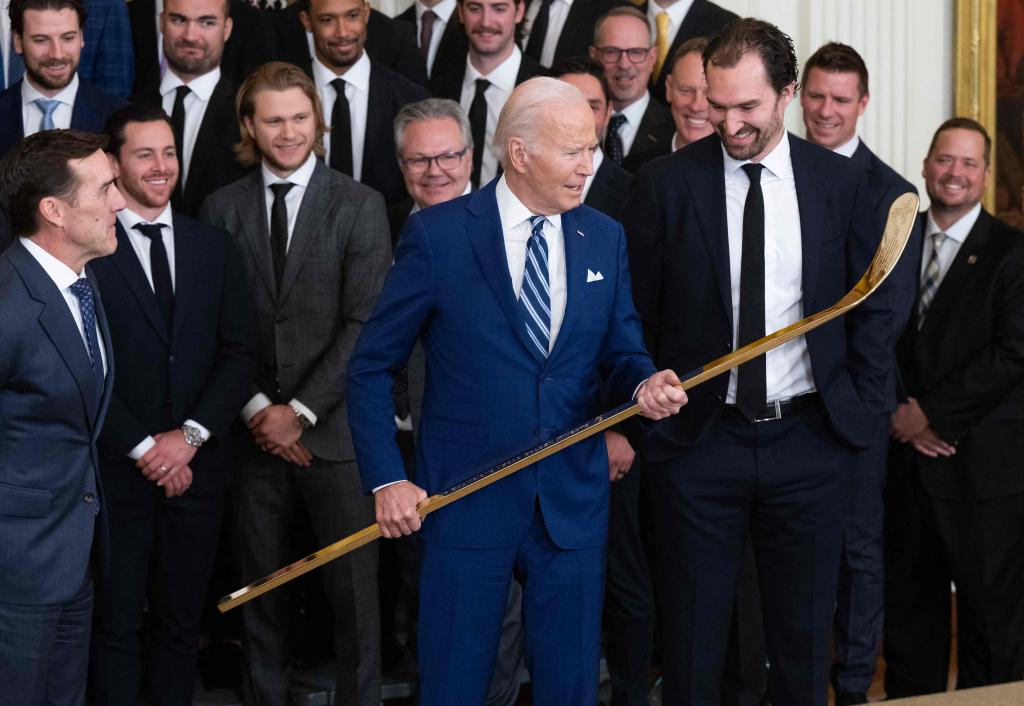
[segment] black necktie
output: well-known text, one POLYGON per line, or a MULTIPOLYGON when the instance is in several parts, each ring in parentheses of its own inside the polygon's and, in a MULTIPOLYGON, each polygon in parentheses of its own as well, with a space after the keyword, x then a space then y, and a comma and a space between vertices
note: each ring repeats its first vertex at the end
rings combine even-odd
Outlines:
POLYGON ((132 227, 150 239, 150 263, 154 290, 161 313, 169 332, 173 319, 173 287, 166 248, 162 239, 162 229, 165 225, 160 223, 152 224, 138 223, 132 227))
POLYGON ((530 29, 529 39, 524 53, 540 63, 549 22, 550 7, 553 0, 541 0, 541 5, 530 29))
POLYGON ((180 167, 179 176, 172 195, 172 206, 176 209, 180 209, 183 189, 183 178, 185 158, 183 139, 184 140, 185 109, 184 102, 191 90, 185 85, 177 86, 171 116, 171 126, 180 167))
POLYGON ((624 114, 614 114, 610 119, 607 132, 604 151, 607 156, 614 162, 621 165, 624 157, 624 146, 619 131, 620 127, 628 120, 624 114))
POLYGON ((337 94, 332 110, 330 140, 330 166, 335 169, 344 173, 349 176, 353 176, 353 164, 350 105, 345 93, 346 82, 339 77, 330 82, 337 94))
POLYGON ((487 103, 485 93, 491 84, 487 79, 479 78, 475 80, 475 93, 469 111, 469 118, 473 143, 473 165, 471 177, 472 189, 477 189, 480 185, 482 160, 486 144, 487 103))
POLYGON ((279 292, 281 286, 287 253, 288 237, 288 214, 286 202, 286 195, 294 185, 288 181, 269 185, 274 194, 274 199, 271 212, 271 241, 273 265, 276 284, 279 292))
POLYGON ((428 60, 429 51, 431 42, 434 23, 438 16, 431 10, 425 10, 421 16, 420 21, 421 25, 420 30, 419 45, 419 49, 424 61, 428 60))
MULTIPOLYGON (((765 212, 763 194, 760 181, 763 165, 749 163, 742 166, 750 181, 743 212, 738 341, 740 347, 765 336, 765 212)), ((737 380, 736 403, 740 411, 751 420, 762 412, 766 404, 766 356, 762 355, 737 368, 737 380)))

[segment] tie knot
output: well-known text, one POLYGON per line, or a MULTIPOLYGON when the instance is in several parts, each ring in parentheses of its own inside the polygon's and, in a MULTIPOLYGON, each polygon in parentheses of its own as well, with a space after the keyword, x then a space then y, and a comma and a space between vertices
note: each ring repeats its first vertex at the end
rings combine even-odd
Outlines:
POLYGON ((271 184, 270 188, 274 194, 276 200, 284 198, 294 185, 292 182, 280 182, 279 183, 271 184))
POLYGON ((612 131, 617 132, 621 126, 627 122, 627 117, 623 114, 613 114, 609 121, 609 129, 612 131))
POLYGON ((741 166, 746 173, 751 184, 759 184, 761 179, 762 172, 764 168, 764 164, 754 163, 748 163, 741 166))
POLYGON ((423 12, 421 16, 421 22, 428 25, 432 25, 438 16, 432 10, 428 9, 423 12))
POLYGON ((670 18, 667 12, 661 11, 656 16, 656 24, 658 31, 664 33, 668 28, 670 18))
POLYGON ((177 102, 183 102, 188 95, 191 91, 191 90, 188 86, 183 84, 178 86, 175 90, 175 98, 177 102))
POLYGON ((542 236, 543 232, 543 226, 547 219, 545 216, 537 215, 531 215, 529 219, 531 226, 531 231, 533 235, 542 236))
POLYGON ((93 289, 89 281, 84 277, 80 277, 70 286, 70 290, 79 300, 83 307, 91 306, 93 299, 93 289))
POLYGON ((54 112, 60 104, 60 101, 53 99, 36 99, 35 102, 45 117, 52 116, 54 112))
POLYGON ((933 248, 937 248, 941 247, 945 240, 948 236, 944 233, 939 230, 931 235, 932 243, 933 248))
POLYGON ((133 225, 133 229, 136 229, 149 239, 156 241, 162 241, 162 229, 164 224, 157 223, 153 224, 141 223, 133 225))
POLYGON ((347 83, 344 79, 339 77, 332 80, 331 85, 339 96, 344 95, 345 90, 347 83))
POLYGON ((476 90, 478 94, 484 93, 489 87, 491 83, 488 79, 484 78, 475 78, 476 90))

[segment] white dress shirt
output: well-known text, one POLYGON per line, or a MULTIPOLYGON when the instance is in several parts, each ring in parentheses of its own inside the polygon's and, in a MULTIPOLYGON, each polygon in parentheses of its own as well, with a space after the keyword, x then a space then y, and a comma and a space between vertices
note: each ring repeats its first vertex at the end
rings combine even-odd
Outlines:
POLYGON ((597 172, 603 162, 604 157, 603 152, 599 146, 594 153, 593 159, 592 174, 586 178, 582 193, 581 203, 585 201, 595 178, 597 172))
MULTIPOLYGON (((796 322, 804 316, 802 298, 802 248, 800 214, 790 153, 789 136, 784 134, 778 145, 761 162, 765 168, 761 174, 765 216, 765 332, 770 333, 796 322)), ((745 201, 750 183, 741 166, 750 162, 732 159, 723 148, 726 206, 731 282, 734 349, 738 340, 738 332, 742 247, 742 227, 745 201)), ((805 337, 801 336, 766 354, 766 379, 767 401, 784 400, 815 390, 805 337)), ((726 403, 735 404, 737 373, 734 368, 730 373, 726 403)))
MULTIPOLYGON (((85 272, 77 274, 67 266, 29 238, 19 237, 20 242, 44 270, 63 296, 82 338, 83 345, 88 355, 85 330, 80 308, 80 302, 77 296, 69 288, 81 278, 86 278, 85 272)), ((96 336, 105 376, 108 371, 107 358, 105 350, 103 336, 97 320, 96 336)), ((97 291, 95 297, 99 296, 97 291)))
POLYGON ((852 139, 837 147, 833 150, 835 153, 840 154, 848 158, 851 158, 859 146, 860 142, 858 135, 854 135, 852 139))
POLYGON ((629 155, 633 143, 637 135, 639 126, 651 100, 650 92, 646 90, 642 97, 620 111, 614 111, 613 115, 621 114, 625 116, 626 120, 617 130, 623 146, 623 155, 629 155))
POLYGON ((657 38, 657 29, 656 18, 659 13, 665 12, 669 15, 668 36, 668 43, 670 50, 670 55, 666 59, 666 64, 671 57, 671 46, 694 0, 676 0, 665 9, 652 0, 647 5, 647 16, 653 39, 657 38))
POLYGON ((981 212, 981 204, 979 203, 947 229, 943 230, 935 223, 930 208, 927 214, 925 233, 919 278, 919 282, 923 282, 932 253, 932 236, 937 232, 942 232, 946 236, 939 247, 939 277, 936 285, 940 286, 960 248, 973 228, 981 212))
POLYGON ((468 115, 476 90, 476 78, 486 78, 491 83, 484 95, 487 106, 487 117, 485 129, 485 146, 481 160, 480 185, 488 184, 498 173, 498 161, 492 146, 494 132, 500 112, 514 89, 522 58, 522 54, 518 47, 514 46, 511 55, 488 75, 483 75, 475 68, 467 55, 466 67, 460 100, 461 105, 468 115))
POLYGON ((0 87, 7 88, 7 76, 11 50, 11 27, 9 13, 10 0, 0 0, 0 53, 2 53, 2 76, 0 76, 0 87))
MULTIPOLYGON (((551 66, 554 59, 555 50, 571 8, 573 0, 552 0, 549 10, 548 23, 539 62, 545 66, 551 66)), ((522 45, 524 49, 528 45, 533 26, 542 4, 543 0, 533 0, 530 4, 525 17, 525 35, 522 45)))
MULTIPOLYGON (((358 60, 343 74, 336 74, 324 65, 314 56, 313 61, 313 78, 323 105, 325 122, 330 125, 337 92, 330 82, 342 77, 345 81, 345 94, 349 102, 353 165, 353 178, 358 181, 361 177, 368 108, 368 97, 371 67, 371 62, 364 50, 358 60)), ((330 134, 324 138, 325 162, 330 165, 330 134)))
MULTIPOLYGON (((288 214, 288 235, 286 249, 290 246, 293 232, 304 195, 307 189, 316 164, 316 156, 312 151, 306 161, 286 178, 281 178, 269 170, 265 162, 261 166, 261 175, 264 186, 268 234, 271 229, 270 221, 274 195, 270 186, 278 183, 289 182, 294 185, 286 195, 285 202, 288 214)), ((269 397, 263 393, 256 393, 246 404, 241 411, 240 416, 246 424, 256 413, 273 404, 269 397)), ((317 422, 317 416, 299 400, 293 398, 288 404, 306 417, 314 426, 317 422)))
POLYGON ((212 94, 221 76, 220 66, 186 84, 172 71, 164 72, 159 89, 163 109, 168 116, 172 115, 177 89, 180 85, 187 85, 190 90, 184 100, 185 115, 182 138, 182 153, 179 158, 181 188, 184 190, 189 175, 191 162, 198 133, 212 94))
POLYGON ((422 28, 422 14, 430 9, 436 16, 432 28, 432 33, 426 61, 426 65, 428 77, 432 75, 432 69, 442 37, 456 7, 456 0, 442 0, 432 7, 427 6, 421 2, 415 2, 416 32, 417 45, 420 39, 422 28))
MULTIPOLYGON (((152 273, 152 263, 150 253, 152 240, 133 227, 138 224, 161 224, 165 227, 161 229, 162 240, 166 251, 171 279, 172 290, 175 289, 176 276, 173 221, 171 206, 168 204, 158 217, 150 221, 126 208, 116 214, 117 219, 124 230, 151 287, 155 290, 152 273)), ((128 452, 128 456, 135 461, 141 458, 157 443, 152 436, 147 436, 128 452)), ((193 419, 188 419, 184 422, 198 429, 204 442, 210 438, 211 432, 204 426, 193 419)))
POLYGON ((38 91, 31 83, 26 73, 21 84, 22 108, 22 115, 25 137, 40 131, 43 113, 39 105, 34 102, 38 99, 47 100, 58 100, 60 104, 52 115, 54 129, 70 129, 73 109, 79 84, 77 70, 70 83, 63 89, 51 98, 38 91))

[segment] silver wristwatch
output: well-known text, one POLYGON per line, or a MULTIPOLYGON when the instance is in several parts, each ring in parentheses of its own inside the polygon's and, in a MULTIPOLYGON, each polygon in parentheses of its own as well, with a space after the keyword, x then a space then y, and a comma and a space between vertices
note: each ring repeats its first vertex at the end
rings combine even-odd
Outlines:
POLYGON ((204 441, 202 433, 197 427, 187 424, 183 424, 180 428, 183 433, 186 443, 198 449, 203 445, 204 441))

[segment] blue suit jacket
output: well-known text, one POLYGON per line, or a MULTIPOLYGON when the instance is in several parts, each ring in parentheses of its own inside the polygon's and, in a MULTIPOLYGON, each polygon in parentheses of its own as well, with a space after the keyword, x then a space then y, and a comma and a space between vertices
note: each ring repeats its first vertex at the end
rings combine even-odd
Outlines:
MULTIPOLYGON (((106 121, 110 114, 128 103, 123 99, 107 94, 80 77, 78 90, 72 112, 70 128, 98 133, 102 132, 106 121)), ((0 93, 0 157, 4 156, 24 135, 24 127, 22 117, 22 109, 21 86, 23 79, 0 93)))
MULTIPOLYGON (((599 371, 616 400, 625 401, 654 368, 642 344, 641 329, 632 302, 624 236, 621 226, 585 205, 562 214, 567 270, 566 316, 547 360, 531 346, 511 283, 493 182, 479 191, 410 216, 373 317, 365 324, 348 369, 349 418, 365 490, 406 477, 395 438, 391 392, 393 374, 403 368, 417 339, 421 339, 426 359, 426 381, 417 449, 416 482, 433 495, 601 412, 599 371), (588 270, 604 278, 588 283, 588 270)), ((606 538, 608 493, 607 458, 602 436, 595 436, 429 516, 421 533, 425 540, 450 546, 473 547, 508 546, 519 542, 527 532, 538 500, 551 538, 563 549, 599 545, 606 538)))
POLYGON ((127 3, 122 0, 84 0, 88 18, 84 30, 84 44, 78 69, 80 76, 95 85, 103 86, 106 91, 114 95, 126 98, 131 94, 134 78, 134 63, 131 28, 127 3))
POLYGON ((31 605, 60 604, 72 598, 84 587, 96 534, 99 566, 105 563, 105 525, 102 521, 96 443, 110 397, 114 368, 111 342, 101 302, 97 299, 97 320, 107 354, 108 372, 101 396, 90 381, 93 375, 84 343, 64 297, 39 263, 17 242, 0 256, 0 395, 0 547, 0 603, 31 605))
MULTIPOLYGON (((643 321, 647 345, 659 367, 670 367, 683 374, 733 350, 732 306, 722 150, 719 138, 713 135, 649 164, 635 177, 631 197, 624 212, 637 309, 643 321)), ((862 172, 848 159, 789 134, 800 220, 803 316, 808 316, 835 304, 865 272, 879 242, 875 213, 862 172)), ((859 447, 867 444, 880 412, 889 404, 894 321, 890 290, 884 287, 854 311, 806 335, 814 383, 825 404, 835 433, 846 442, 859 447)), ((697 441, 720 416, 727 390, 728 375, 722 375, 690 391, 688 404, 681 413, 657 425, 647 437, 647 455, 655 460, 671 458, 697 441)))

